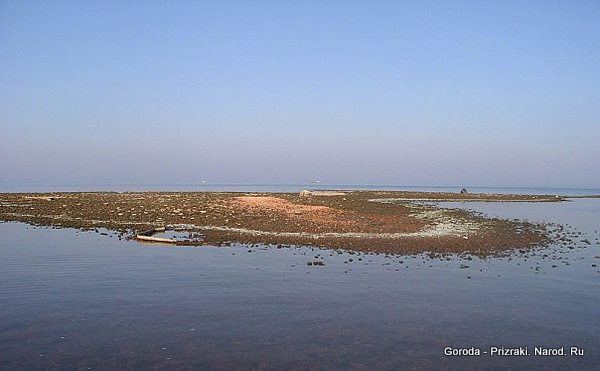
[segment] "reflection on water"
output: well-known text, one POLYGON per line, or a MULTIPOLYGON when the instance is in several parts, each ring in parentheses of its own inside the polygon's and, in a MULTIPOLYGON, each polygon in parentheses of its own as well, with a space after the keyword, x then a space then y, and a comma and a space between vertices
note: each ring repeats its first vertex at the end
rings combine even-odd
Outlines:
MULTIPOLYGON (((342 253, 304 248, 247 247, 196 247, 143 245, 89 232, 36 228, 17 223, 0 223, 0 369, 60 368, 99 369, 130 368, 317 368, 384 368, 417 367, 488 368, 495 365, 509 367, 595 368, 600 361, 598 350, 600 293, 597 233, 599 203, 594 200, 578 200, 569 204, 515 205, 515 216, 541 212, 545 218, 554 213, 588 235, 593 244, 570 250, 558 246, 536 253, 499 259, 430 259, 425 255, 401 257, 342 253), (544 347, 575 346, 585 349, 584 357, 445 357, 442 350, 447 347, 544 347), (322 261, 325 266, 307 266, 311 261, 322 261)), ((512 218, 510 204, 487 204, 481 207, 505 208, 512 218)))

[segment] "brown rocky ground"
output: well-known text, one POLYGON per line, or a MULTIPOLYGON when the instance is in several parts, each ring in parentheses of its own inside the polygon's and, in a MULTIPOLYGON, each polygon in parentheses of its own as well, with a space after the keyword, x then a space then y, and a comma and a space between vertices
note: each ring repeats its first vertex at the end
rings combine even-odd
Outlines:
POLYGON ((418 204, 413 200, 437 200, 520 201, 535 202, 562 201, 558 196, 536 196, 367 191, 349 191, 343 195, 300 197, 296 194, 263 194, 200 192, 115 192, 28 194, 0 194, 0 221, 19 221, 34 224, 88 229, 102 227, 131 234, 137 231, 164 225, 169 229, 179 228, 204 233, 202 244, 221 244, 230 242, 319 246, 332 248, 402 254, 407 253, 436 252, 485 254, 545 244, 548 238, 541 227, 527 223, 486 218, 462 211, 441 209, 434 206, 418 204))

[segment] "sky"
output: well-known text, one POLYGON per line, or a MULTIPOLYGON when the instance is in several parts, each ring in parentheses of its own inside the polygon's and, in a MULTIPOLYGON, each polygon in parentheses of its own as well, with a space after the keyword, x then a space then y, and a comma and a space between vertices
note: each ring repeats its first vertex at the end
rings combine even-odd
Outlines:
POLYGON ((600 187, 600 2, 592 0, 542 1, 358 1, 354 0, 274 1, 34 1, 0 0, 0 185, 163 184, 213 183, 292 184, 318 180, 333 184, 531 186, 600 187))

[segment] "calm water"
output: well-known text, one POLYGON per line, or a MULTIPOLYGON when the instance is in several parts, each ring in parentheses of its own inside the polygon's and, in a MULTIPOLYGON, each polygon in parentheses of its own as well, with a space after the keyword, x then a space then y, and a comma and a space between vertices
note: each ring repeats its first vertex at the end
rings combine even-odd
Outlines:
POLYGON ((353 255, 309 248, 187 247, 140 244, 90 232, 30 227, 19 223, 0 223, 0 369, 178 369, 285 368, 384 369, 410 367, 427 368, 560 368, 593 369, 600 365, 600 326, 599 321, 600 289, 600 255, 600 200, 578 199, 573 202, 545 204, 451 204, 505 217, 559 222, 583 233, 592 245, 579 242, 574 250, 558 246, 531 254, 503 258, 463 260, 457 257, 445 260, 416 256, 353 255), (585 350, 584 357, 445 357, 442 351, 446 347, 530 347, 576 346, 585 350), (323 260, 324 267, 308 267, 307 261, 323 260))

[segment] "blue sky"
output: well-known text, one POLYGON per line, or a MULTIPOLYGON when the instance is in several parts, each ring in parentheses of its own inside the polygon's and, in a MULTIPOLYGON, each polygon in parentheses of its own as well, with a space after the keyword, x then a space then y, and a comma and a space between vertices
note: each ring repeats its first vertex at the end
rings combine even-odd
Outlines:
POLYGON ((600 1, 74 1, 0 1, 0 184, 164 184, 193 183, 204 179, 213 183, 300 183, 317 179, 332 183, 420 185, 511 185, 600 187, 600 1))

